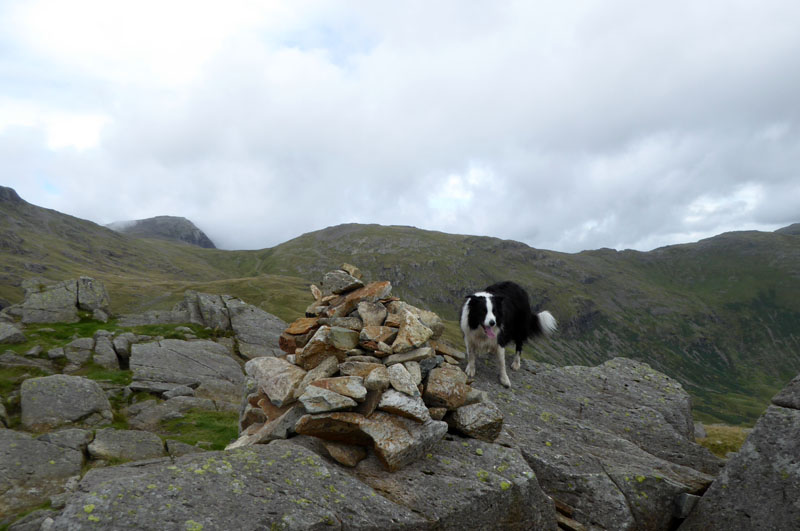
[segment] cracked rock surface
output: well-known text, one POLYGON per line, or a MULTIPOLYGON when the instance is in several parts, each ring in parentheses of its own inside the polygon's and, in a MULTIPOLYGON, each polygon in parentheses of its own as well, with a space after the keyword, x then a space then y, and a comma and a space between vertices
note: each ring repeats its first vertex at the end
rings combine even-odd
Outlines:
POLYGON ((240 400, 241 387, 244 378, 241 368, 229 355, 229 350, 221 344, 206 340, 188 341, 167 339, 165 340, 133 345, 130 361, 130 368, 133 372, 134 384, 141 381, 162 383, 174 387, 185 385, 196 388, 195 393, 199 397, 236 402, 240 400))
POLYGON ((439 444, 423 459, 390 476, 375 457, 363 461, 353 473, 306 447, 320 441, 299 438, 221 452, 212 452, 91 470, 83 479, 54 524, 53 529, 83 529, 92 526, 108 529, 202 529, 206 530, 315 529, 556 529, 552 503, 541 493, 532 472, 518 452, 478 441, 456 439, 439 444))

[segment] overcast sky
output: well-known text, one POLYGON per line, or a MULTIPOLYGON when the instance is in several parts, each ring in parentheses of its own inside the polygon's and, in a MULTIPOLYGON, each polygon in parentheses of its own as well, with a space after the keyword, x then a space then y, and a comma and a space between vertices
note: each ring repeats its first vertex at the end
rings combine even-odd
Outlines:
POLYGON ((537 248, 571 252, 602 247, 648 249, 695 240, 730 230, 771 230, 800 220, 800 4, 797 0, 543 1, 326 1, 0 0, 0 184, 13 187, 26 201, 100 223, 165 215, 183 216, 195 222, 220 248, 263 249, 310 231, 346 222, 397 224, 461 234, 487 235, 518 240, 537 248))

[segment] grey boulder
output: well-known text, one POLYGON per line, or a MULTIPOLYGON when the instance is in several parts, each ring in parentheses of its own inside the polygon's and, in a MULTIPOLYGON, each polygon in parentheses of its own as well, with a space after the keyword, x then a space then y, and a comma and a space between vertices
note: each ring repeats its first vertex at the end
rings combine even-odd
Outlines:
POLYGON ((107 397, 100 385, 93 381, 82 377, 57 374, 50 376, 26 379, 21 386, 21 417, 23 428, 33 431, 42 431, 63 425, 72 424, 77 426, 94 427, 112 421, 111 407, 107 397))
POLYGON ((79 319, 77 314, 78 288, 76 280, 68 280, 52 284, 46 284, 35 281, 31 281, 24 284, 26 291, 25 299, 22 306, 22 319, 23 323, 77 322, 79 319))
POLYGON ((280 335, 287 326, 285 322, 257 307, 246 303, 237 298, 226 295, 205 294, 189 290, 184 295, 184 300, 176 306, 172 313, 186 313, 188 321, 222 331, 233 331, 239 342, 240 352, 249 359, 262 356, 275 356, 281 353, 278 342, 280 335))
POLYGON ((100 336, 96 338, 94 349, 93 361, 97 364, 109 370, 119 370, 120 368, 119 361, 115 350, 111 338, 107 336, 100 336))
POLYGON ((77 281, 77 305, 80 310, 102 312, 106 314, 110 313, 110 299, 104 285, 101 281, 93 279, 89 277, 82 276, 77 281))

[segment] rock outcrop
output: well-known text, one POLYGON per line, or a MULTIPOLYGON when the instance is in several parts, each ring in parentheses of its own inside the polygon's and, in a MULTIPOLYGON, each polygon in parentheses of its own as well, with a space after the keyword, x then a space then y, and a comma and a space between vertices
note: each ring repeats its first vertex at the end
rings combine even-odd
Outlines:
POLYGON ((772 399, 772 403, 760 418, 738 453, 733 456, 680 528, 682 531, 707 530, 800 529, 800 471, 800 379, 799 375, 772 399))
POLYGON ((203 340, 189 341, 167 339, 160 341, 135 344, 131 347, 130 368, 134 374, 131 389, 162 393, 179 386, 188 386, 195 389, 197 396, 237 403, 240 399, 243 376, 240 366, 231 356, 228 348, 215 342, 203 340))
POLYGON ((263 356, 273 356, 283 354, 278 345, 278 339, 287 324, 275 316, 237 298, 226 295, 208 294, 189 290, 184 293, 184 300, 179 303, 170 311, 150 311, 142 314, 123 315, 119 322, 120 326, 133 326, 149 324, 172 324, 191 323, 223 332, 231 332, 236 338, 238 352, 247 359, 263 356))
POLYGON ((306 447, 316 442, 296 438, 222 452, 213 452, 89 471, 54 523, 54 529, 76 529, 92 525, 103 528, 176 529, 324 529, 556 529, 551 502, 542 494, 529 467, 516 451, 476 441, 459 440, 443 441, 425 458, 390 476, 374 457, 363 461, 354 474, 306 447))
POLYGON ((95 318, 102 321, 107 320, 110 313, 110 300, 102 282, 88 277, 81 277, 76 279, 53 283, 38 279, 30 280, 23 283, 25 290, 25 298, 22 304, 22 323, 38 323, 75 322, 79 321, 78 310, 92 312, 95 318))
POLYGON ((474 387, 484 390, 506 416, 499 442, 519 449, 535 472, 542 488, 555 500, 563 515, 586 526, 607 529, 670 529, 679 522, 673 511, 673 504, 682 493, 701 494, 711 483, 723 462, 695 443, 688 395, 677 382, 642 363, 622 358, 613 359, 597 367, 572 366, 560 368, 523 360, 522 369, 514 374, 515 389, 509 391, 497 383, 493 355, 479 359, 474 387))

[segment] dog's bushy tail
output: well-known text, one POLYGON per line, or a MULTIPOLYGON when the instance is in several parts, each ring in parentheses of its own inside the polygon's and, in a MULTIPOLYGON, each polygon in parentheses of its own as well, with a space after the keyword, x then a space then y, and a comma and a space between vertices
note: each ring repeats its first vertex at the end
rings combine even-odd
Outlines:
POLYGON ((543 311, 536 314, 532 313, 531 315, 529 327, 530 337, 541 335, 551 336, 557 329, 558 327, 555 317, 548 311, 543 311))

